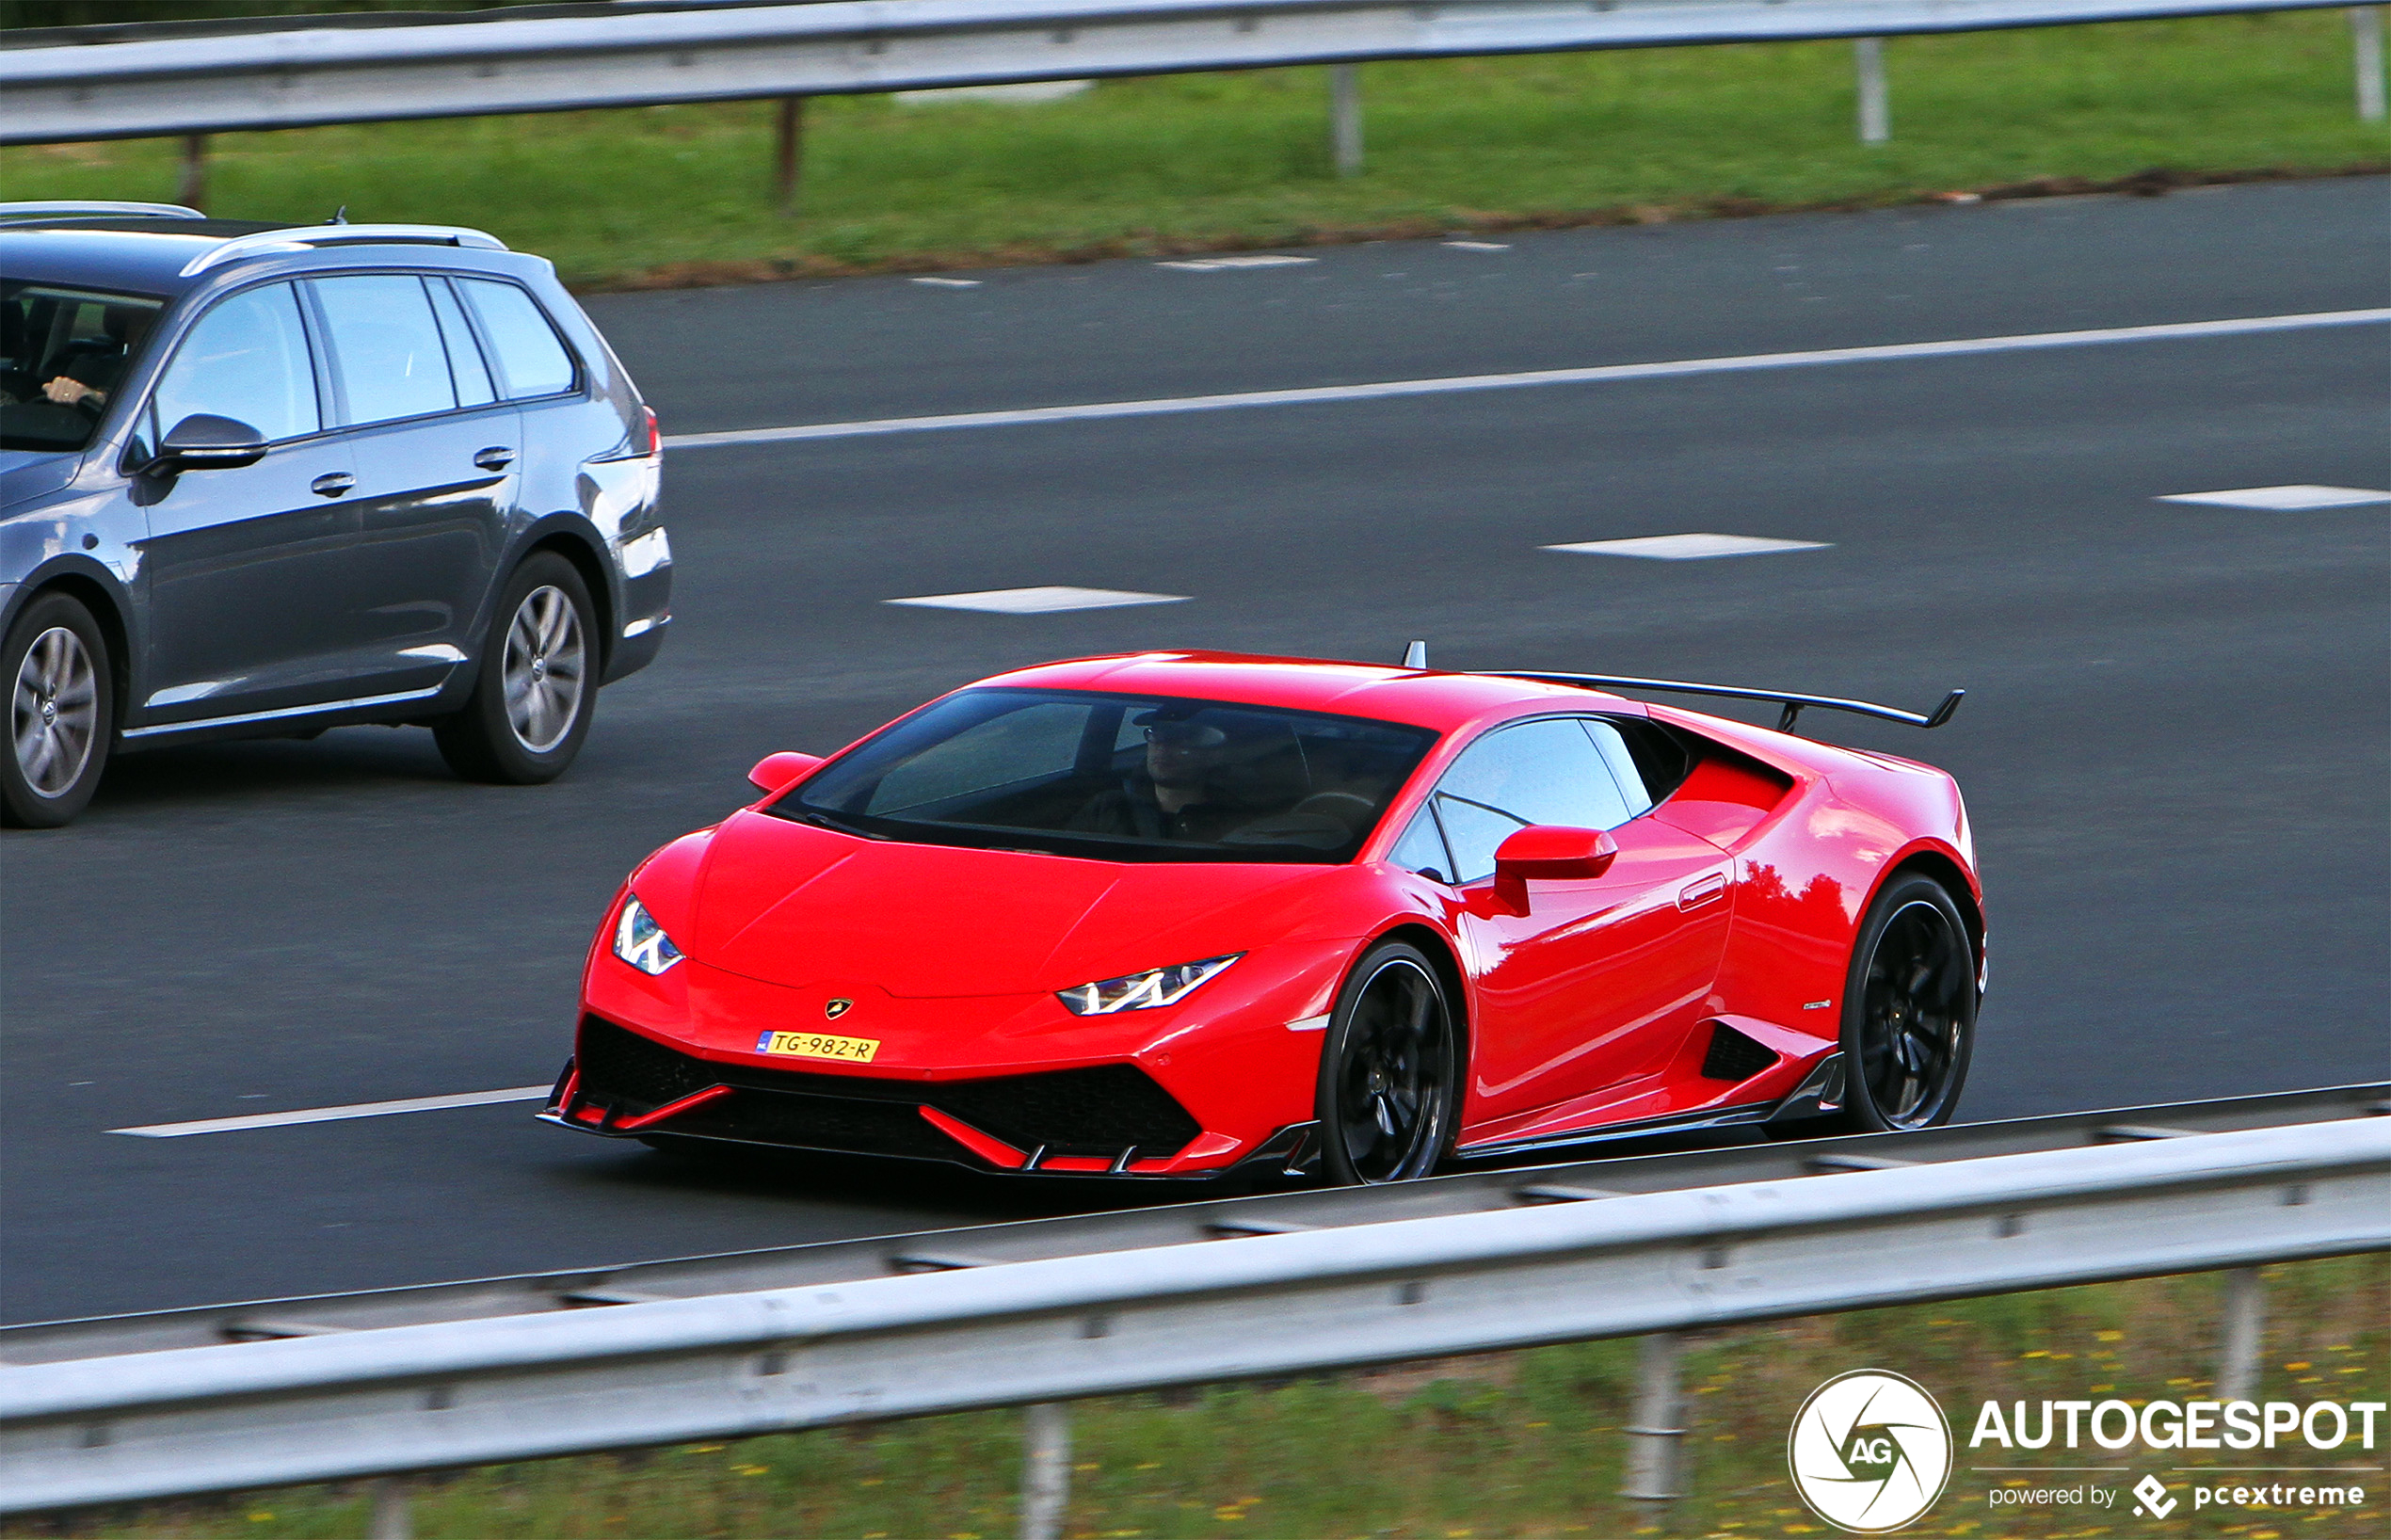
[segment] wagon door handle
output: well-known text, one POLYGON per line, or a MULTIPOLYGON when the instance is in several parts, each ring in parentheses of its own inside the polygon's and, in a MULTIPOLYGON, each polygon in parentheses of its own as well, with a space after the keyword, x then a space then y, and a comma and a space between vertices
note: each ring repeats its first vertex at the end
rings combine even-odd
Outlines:
POLYGON ((1719 900, 1725 893, 1728 882, 1724 873, 1712 873, 1684 887, 1679 892, 1677 901, 1680 910, 1690 910, 1719 900))
POLYGON ((492 446, 481 449, 473 457, 473 463, 478 468, 489 471, 502 471, 510 465, 516 457, 515 452, 511 448, 501 446, 492 446))
POLYGON ((334 472, 319 475, 311 482, 311 489, 319 495, 329 498, 336 498, 344 495, 354 488, 357 478, 349 473, 334 472))

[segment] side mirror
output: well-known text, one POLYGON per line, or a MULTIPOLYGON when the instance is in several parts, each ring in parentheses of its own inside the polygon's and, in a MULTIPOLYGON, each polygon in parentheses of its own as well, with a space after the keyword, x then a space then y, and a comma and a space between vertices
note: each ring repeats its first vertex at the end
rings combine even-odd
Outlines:
POLYGON ((749 781, 762 792, 775 793, 783 790, 824 762, 823 757, 795 751, 783 751, 771 754, 760 761, 748 774, 749 781))
POLYGON ((252 465, 264 457, 267 447, 261 432, 248 424, 214 414, 192 414, 185 418, 166 433, 156 456, 145 469, 145 474, 184 470, 237 468, 252 465))
POLYGON ((1557 826, 1534 826, 1517 830, 1503 841, 1496 852, 1497 878, 1564 880, 1599 878, 1617 857, 1618 845, 1607 831, 1557 826))

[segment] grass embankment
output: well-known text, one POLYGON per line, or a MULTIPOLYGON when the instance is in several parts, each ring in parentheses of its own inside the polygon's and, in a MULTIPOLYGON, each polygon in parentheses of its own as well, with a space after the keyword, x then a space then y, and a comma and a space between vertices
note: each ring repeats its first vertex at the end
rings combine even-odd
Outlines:
MULTIPOLYGON (((2380 1422, 2376 1451, 2181 1452, 1969 1452, 1965 1444, 1982 1399, 2189 1399, 2207 1393, 2215 1365, 2220 1288, 2215 1276, 2188 1276, 1845 1315, 1708 1335, 1687 1356, 1692 1495, 1665 1521, 1667 1533, 1720 1537, 1833 1535, 1792 1494, 1784 1465, 1787 1429, 1807 1392, 1832 1375, 1866 1366, 1909 1373, 1938 1397, 1961 1444, 1943 1499, 1907 1535, 2047 1537, 2119 1534, 2347 1540, 2384 1534, 2391 1505, 2380 1422), (2377 1467, 2347 1479, 2367 1487, 2367 1506, 2330 1516, 2195 1514, 2181 1466, 2262 1463, 2377 1467), (2115 1489, 2157 1471, 2182 1501, 2164 1525, 2132 1517, 2130 1496, 2105 1512, 1993 1510, 1989 1486, 2089 1481, 1974 1473, 1969 1465, 2125 1465, 2115 1489)), ((1067 1533, 1078 1540, 1370 1536, 1445 1540, 1661 1534, 1653 1519, 1616 1496, 1633 1373, 1633 1343, 1602 1341, 1292 1383, 1086 1402, 1073 1409, 1075 1474, 1067 1533)), ((1019 1418, 986 1413, 674 1449, 649 1456, 573 1459, 464 1474, 422 1485, 414 1506, 421 1539, 836 1536, 875 1540, 1005 1540, 1014 1532, 1019 1418)), ((2264 1400, 2382 1400, 2391 1380, 2391 1256, 2270 1269, 2264 1400)), ((94 1518, 76 1531, 140 1540, 357 1536, 365 1532, 364 1497, 354 1487, 290 1490, 94 1518)))
MULTIPOLYGON (((2311 174, 2391 165, 2391 134, 2354 118, 2350 29, 2338 10, 1892 40, 1887 49, 1895 138, 1879 148, 1855 143, 1852 48, 1842 43, 1755 45, 1369 65, 1361 71, 1369 150, 1366 174, 1340 182, 1328 164, 1324 71, 1292 70, 1118 81, 1056 104, 904 107, 879 97, 819 99, 810 108, 802 215, 785 219, 770 208, 772 106, 744 104, 217 136, 207 206, 224 217, 321 219, 345 203, 355 219, 468 223, 554 258, 570 282, 599 286, 1012 263, 1408 234, 1883 203, 1954 189, 2108 183, 2155 169, 2190 178, 2249 172, 2311 174)), ((169 141, 127 141, 0 152, 7 197, 171 198, 175 150, 169 141)))

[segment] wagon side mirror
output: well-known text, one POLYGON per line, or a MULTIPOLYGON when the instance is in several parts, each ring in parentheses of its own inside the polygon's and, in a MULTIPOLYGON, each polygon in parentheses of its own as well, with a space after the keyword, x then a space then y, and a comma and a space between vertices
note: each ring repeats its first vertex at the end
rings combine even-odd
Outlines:
POLYGON ((145 470, 152 473, 201 469, 233 469, 254 464, 265 457, 267 446, 261 432, 248 424, 218 415, 201 413, 186 416, 165 434, 157 454, 145 470))
POLYGON ((783 790, 824 762, 823 757, 794 751, 782 751, 767 755, 751 769, 747 778, 759 789, 767 793, 776 793, 783 790))
POLYGON ((1496 887, 1498 894, 1514 908, 1524 913, 1528 906, 1528 880, 1581 880, 1600 877, 1618 856, 1618 845, 1607 831, 1558 826, 1533 826, 1516 830, 1503 841, 1496 852, 1496 887))

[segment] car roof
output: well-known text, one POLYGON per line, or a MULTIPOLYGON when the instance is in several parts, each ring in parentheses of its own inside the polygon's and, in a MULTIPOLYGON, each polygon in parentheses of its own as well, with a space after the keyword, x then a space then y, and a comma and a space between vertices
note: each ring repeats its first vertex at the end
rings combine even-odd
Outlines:
POLYGON ((201 251, 239 235, 293 228, 288 222, 130 217, 57 218, 0 227, 0 270, 11 279, 68 283, 102 290, 173 297, 202 280, 182 276, 182 269, 201 251))
POLYGON ((978 681, 978 687, 1051 688, 1159 695, 1324 712, 1427 728, 1441 733, 1523 708, 1601 710, 1644 714, 1642 703, 1586 688, 1358 662, 1209 651, 1151 651, 1070 660, 1035 666, 978 681))

